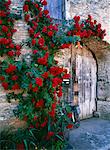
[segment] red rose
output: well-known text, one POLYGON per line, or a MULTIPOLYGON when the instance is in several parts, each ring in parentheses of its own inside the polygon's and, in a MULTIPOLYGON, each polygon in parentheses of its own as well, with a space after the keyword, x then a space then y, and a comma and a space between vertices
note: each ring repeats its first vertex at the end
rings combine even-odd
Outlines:
POLYGON ((33 35, 34 33, 34 31, 31 27, 29 30, 30 35, 33 35))
POLYGON ((12 87, 13 90, 16 90, 20 88, 18 84, 16 82, 12 87))
POLYGON ((52 105, 52 109, 55 109, 56 107, 56 103, 55 101, 52 105))
POLYGON ((34 5, 36 6, 34 7, 39 8, 39 5, 37 4, 34 5))
POLYGON ((63 94, 62 91, 59 91, 57 95, 59 96, 57 97, 62 97, 63 94))
POLYGON ((52 66, 54 67, 51 67, 49 71, 51 75, 52 74, 54 76, 56 76, 62 73, 63 72, 63 68, 61 68, 57 66, 52 66))
POLYGON ((79 22, 80 20, 80 16, 75 16, 74 18, 75 22, 79 22))
POLYGON ((36 79, 36 83, 38 86, 42 86, 43 85, 43 81, 42 78, 36 78, 35 81, 36 79))
POLYGON ((16 55, 18 56, 22 53, 20 51, 16 51, 16 55))
POLYGON ((44 10, 44 14, 46 15, 50 12, 48 10, 44 10))
POLYGON ((101 24, 100 23, 96 26, 99 28, 101 28, 101 24))
POLYGON ((28 12, 29 10, 29 9, 28 5, 24 5, 23 8, 24 12, 28 12))
POLYGON ((11 73, 15 71, 16 70, 16 66, 11 64, 10 64, 6 70, 6 73, 11 73))
POLYGON ((14 48, 14 44, 12 42, 9 46, 10 48, 14 48))
POLYGON ((37 92, 38 91, 38 87, 36 87, 32 88, 32 90, 33 92, 37 92))
POLYGON ((40 48, 44 50, 48 50, 48 46, 41 46, 40 48))
POLYGON ((38 58, 37 62, 42 65, 47 65, 47 58, 43 57, 44 58, 38 58))
POLYGON ((50 131, 49 131, 46 138, 48 141, 54 134, 54 132, 50 131))
POLYGON ((42 5, 47 5, 47 1, 45 0, 42 2, 42 5))
POLYGON ((9 33, 8 32, 7 37, 11 37, 11 35, 13 34, 9 33))
POLYGON ((25 21, 28 22, 30 17, 29 13, 28 15, 27 13, 25 16, 25 21))
POLYGON ((12 55, 13 57, 15 53, 12 49, 12 51, 10 51, 9 50, 8 55, 12 57, 12 55))
POLYGON ((43 99, 39 100, 38 102, 36 102, 35 106, 36 108, 40 108, 44 107, 44 100, 43 99))
POLYGON ((37 26, 35 26, 31 27, 35 30, 36 30, 37 26))
POLYGON ((4 24, 2 27, 2 31, 4 32, 8 32, 8 26, 7 28, 4 24))
POLYGON ((34 34, 34 38, 35 38, 39 37, 40 33, 39 31, 38 33, 34 34))
POLYGON ((15 81, 19 78, 18 77, 17 75, 13 75, 11 79, 14 81, 15 81))
POLYGON ((42 75, 43 78, 47 79, 49 74, 48 72, 44 72, 42 75))
POLYGON ((33 54, 36 54, 38 51, 39 50, 33 50, 33 54))
POLYGON ((73 128, 73 124, 69 124, 65 127, 68 129, 69 129, 73 128))
POLYGON ((45 25, 42 30, 42 32, 46 33, 47 31, 47 27, 45 25))
POLYGON ((52 37, 53 36, 53 32, 51 31, 49 31, 48 34, 49 37, 52 37))
POLYGON ((41 126, 43 128, 47 125, 47 121, 46 121, 42 123, 41 126))
POLYGON ((68 118, 72 118, 72 113, 69 113, 67 114, 68 118))
POLYGON ((0 11, 0 17, 6 17, 6 13, 4 11, 0 11))
POLYGON ((53 78, 52 81, 52 86, 53 88, 58 86, 58 85, 62 83, 62 80, 60 78, 56 77, 57 78, 53 78))
POLYGON ((0 20, 0 26, 2 24, 2 20, 0 20))
POLYGON ((64 74, 63 77, 63 79, 69 79, 71 77, 70 74, 64 74))
POLYGON ((55 110, 53 108, 53 110, 49 112, 49 114, 53 119, 55 116, 55 110))
POLYGON ((2 82, 2 85, 6 91, 8 88, 8 83, 6 82, 2 82))
POLYGON ((1 81, 5 80, 5 77, 4 76, 0 76, 0 81, 1 81))
POLYGON ((36 43, 36 40, 34 39, 32 39, 32 45, 33 47, 36 43))
POLYGON ((38 117, 36 116, 34 116, 33 120, 36 121, 38 117))
POLYGON ((18 50, 18 52, 21 48, 21 46, 20 45, 16 45, 16 50, 18 50))
POLYGON ((17 32, 17 29, 12 29, 11 32, 13 33, 17 32))
POLYGON ((40 46, 43 46, 45 42, 44 38, 39 38, 38 43, 40 46))

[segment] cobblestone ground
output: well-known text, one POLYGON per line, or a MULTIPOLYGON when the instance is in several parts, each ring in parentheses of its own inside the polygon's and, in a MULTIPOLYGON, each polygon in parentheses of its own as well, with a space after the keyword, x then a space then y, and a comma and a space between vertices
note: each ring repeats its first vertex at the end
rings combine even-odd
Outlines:
POLYGON ((110 150, 110 121, 106 120, 104 120, 96 118, 93 118, 89 119, 81 121, 81 124, 79 128, 71 130, 69 134, 69 144, 67 148, 65 149, 68 150, 110 150))

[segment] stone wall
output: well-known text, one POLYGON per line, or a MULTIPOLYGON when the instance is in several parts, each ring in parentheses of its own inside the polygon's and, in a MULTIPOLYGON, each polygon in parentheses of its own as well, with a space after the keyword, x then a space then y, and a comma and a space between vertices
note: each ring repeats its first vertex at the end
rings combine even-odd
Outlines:
MULTIPOLYGON (((13 102, 12 103, 8 103, 6 100, 6 90, 5 92, 1 86, 0 84, 0 122, 6 120, 14 119, 14 117, 13 110, 16 109, 17 104, 13 99, 13 102)), ((19 21, 15 21, 14 28, 18 30, 17 31, 13 36, 13 40, 16 44, 20 44, 21 42, 26 40, 29 36, 28 35, 27 29, 28 27, 26 23, 22 20, 17 20, 19 21)), ((22 8, 24 0, 12 0, 12 3, 10 9, 11 7, 11 12, 15 11, 14 12, 14 13, 19 14, 20 11, 22 11, 22 8)), ((21 51, 22 55, 23 55, 30 52, 31 50, 25 45, 24 44, 21 51)))
POLYGON ((88 14, 92 15, 94 19, 95 19, 102 24, 102 28, 107 30, 107 36, 105 38, 109 43, 110 41, 110 1, 108 0, 66 0, 66 19, 71 19, 76 15, 80 15, 82 19, 87 17, 88 14))

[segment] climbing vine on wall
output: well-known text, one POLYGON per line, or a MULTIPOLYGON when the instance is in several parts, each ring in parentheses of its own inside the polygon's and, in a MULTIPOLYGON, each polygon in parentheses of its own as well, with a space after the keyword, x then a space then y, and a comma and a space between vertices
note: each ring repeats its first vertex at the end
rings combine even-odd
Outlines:
POLYGON ((105 35, 105 31, 102 31, 101 27, 94 22, 93 24, 90 16, 86 21, 80 24, 79 21, 80 20, 79 16, 74 17, 74 26, 68 26, 68 28, 62 35, 59 29, 57 25, 52 23, 52 19, 49 15, 49 11, 42 8, 47 4, 46 0, 41 0, 38 2, 34 2, 30 0, 26 0, 23 7, 24 19, 29 27, 28 31, 29 35, 28 43, 32 50, 30 63, 28 63, 24 60, 16 61, 16 57, 20 55, 21 46, 13 43, 12 38, 13 33, 16 31, 13 27, 14 19, 10 18, 9 11, 10 0, 7 1, 0 1, 0 4, 3 6, 0 12, 1 19, 0 22, 0 47, 1 45, 0 54, 2 56, 7 55, 5 59, 0 62, 0 77, 1 83, 5 90, 12 90, 14 91, 19 89, 22 91, 16 95, 14 92, 12 94, 8 94, 8 98, 14 98, 19 100, 17 115, 20 119, 25 121, 27 125, 26 134, 23 136, 17 139, 17 143, 22 143, 22 146, 30 149, 31 147, 35 148, 42 149, 42 148, 59 150, 63 147, 65 143, 64 134, 64 130, 72 128, 73 126, 71 119, 72 116, 70 107, 67 104, 63 105, 61 100, 62 94, 62 82, 64 78, 69 78, 70 76, 64 68, 57 66, 57 62, 53 59, 56 52, 59 48, 65 48, 69 47, 71 43, 75 43, 83 37, 89 38, 92 35, 97 36, 101 38, 105 35), (5 10, 7 7, 7 13, 5 10), (30 137, 31 135, 31 141, 30 137))

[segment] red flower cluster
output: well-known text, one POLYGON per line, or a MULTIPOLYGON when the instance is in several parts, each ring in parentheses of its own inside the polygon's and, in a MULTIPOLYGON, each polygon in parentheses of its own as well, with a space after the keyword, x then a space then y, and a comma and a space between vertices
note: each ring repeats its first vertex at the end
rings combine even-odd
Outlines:
POLYGON ((47 79, 49 75, 49 73, 48 72, 44 72, 42 75, 43 78, 47 79))
POLYGON ((11 79, 14 81, 18 80, 18 76, 17 75, 13 75, 11 79))
POLYGON ((5 77, 4 76, 0 76, 0 81, 1 81, 5 80, 5 77))
POLYGON ((60 78, 56 77, 57 78, 53 78, 52 81, 52 86, 53 88, 56 87, 62 83, 62 80, 60 78))
POLYGON ((2 27, 2 31, 4 32, 8 32, 8 27, 4 25, 2 27))
POLYGON ((18 83, 15 83, 12 87, 13 90, 17 90, 21 88, 20 87, 18 83))
POLYGON ((23 7, 23 11, 26 12, 30 11, 29 10, 29 9, 28 5, 24 5, 23 7))
POLYGON ((54 76, 60 75, 63 71, 63 68, 61 68, 57 66, 52 66, 54 67, 51 67, 49 71, 51 75, 52 74, 54 76))
POLYGON ((39 100, 38 102, 36 102, 35 106, 36 108, 40 108, 44 107, 44 100, 43 99, 39 100))
POLYGON ((97 22, 96 20, 92 20, 92 18, 89 14, 88 17, 82 24, 80 21, 80 16, 75 16, 73 20, 74 20, 74 30, 71 30, 67 32, 68 37, 69 36, 72 35, 70 36, 76 35, 81 37, 82 38, 89 38, 91 36, 96 36, 102 39, 103 39, 106 34, 105 35, 105 30, 102 30, 101 28, 101 24, 96 24, 97 22))
POLYGON ((53 135, 54 137, 54 132, 50 131, 49 131, 47 135, 46 140, 49 140, 53 135))
POLYGON ((49 14, 49 11, 47 10, 45 10, 43 11, 45 15, 49 14))
POLYGON ((63 44, 59 47, 62 49, 69 48, 71 44, 65 44, 67 43, 63 44))
POLYGON ((47 116, 46 118, 45 116, 44 121, 41 125, 42 129, 43 128, 47 125, 48 121, 47 116))
POLYGON ((64 79, 68 79, 72 76, 69 74, 64 74, 62 78, 64 79))
POLYGON ((6 91, 8 88, 8 83, 6 82, 2 82, 2 85, 6 91))
POLYGON ((48 52, 43 56, 45 57, 39 58, 38 58, 37 62, 41 65, 47 65, 48 57, 49 57, 49 53, 48 52))
POLYGON ((10 74, 8 73, 14 73, 12 72, 16 71, 16 66, 11 64, 10 64, 6 70, 5 69, 6 73, 10 74))
POLYGON ((73 128, 73 124, 69 124, 65 127, 68 129, 69 129, 73 128))
POLYGON ((40 46, 44 46, 45 41, 44 38, 40 38, 38 39, 38 43, 40 46))
POLYGON ((42 5, 47 5, 47 1, 45 0, 43 0, 42 3, 42 5))
POLYGON ((72 113, 69 113, 67 114, 68 118, 72 118, 72 113))
POLYGON ((11 57, 15 55, 15 52, 12 50, 8 52, 8 55, 11 57))
POLYGON ((51 31, 49 31, 48 34, 49 37, 52 37, 54 33, 51 31))
POLYGON ((42 78, 36 78, 35 81, 36 79, 36 83, 38 86, 42 86, 43 85, 43 81, 42 78))

